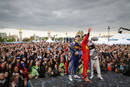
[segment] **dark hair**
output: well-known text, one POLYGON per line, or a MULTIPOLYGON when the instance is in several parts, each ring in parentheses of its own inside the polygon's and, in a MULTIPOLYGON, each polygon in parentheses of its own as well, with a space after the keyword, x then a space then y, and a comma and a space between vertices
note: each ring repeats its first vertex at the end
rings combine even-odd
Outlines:
POLYGON ((80 37, 80 35, 76 35, 75 38, 78 37, 80 37))
POLYGON ((81 37, 83 38, 87 35, 85 34, 81 37))

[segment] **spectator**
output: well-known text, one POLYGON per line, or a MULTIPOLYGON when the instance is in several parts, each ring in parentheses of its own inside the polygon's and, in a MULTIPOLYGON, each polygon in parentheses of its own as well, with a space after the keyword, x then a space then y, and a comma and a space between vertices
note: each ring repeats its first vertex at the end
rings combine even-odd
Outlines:
MULTIPOLYGON (((24 86, 27 87, 28 85, 29 79, 35 78, 33 79, 35 79, 47 77, 53 77, 59 75, 63 76, 67 74, 68 74, 68 68, 70 67, 71 55, 70 48, 69 50, 70 43, 63 43, 57 42, 59 43, 53 43, 41 42, 39 43, 20 43, 16 44, 10 43, 8 44, 0 43, 0 87, 4 86, 5 87, 17 87, 15 86, 24 87, 24 86)), ((130 69, 130 45, 111 45, 111 46, 102 44, 104 45, 96 45, 96 48, 98 51, 100 63, 101 68, 102 72, 110 70, 108 69, 108 65, 112 66, 111 67, 111 71, 113 72, 122 73, 126 75, 129 75, 130 69)), ((82 67, 83 63, 81 59, 79 69, 80 74, 82 74, 82 67)))

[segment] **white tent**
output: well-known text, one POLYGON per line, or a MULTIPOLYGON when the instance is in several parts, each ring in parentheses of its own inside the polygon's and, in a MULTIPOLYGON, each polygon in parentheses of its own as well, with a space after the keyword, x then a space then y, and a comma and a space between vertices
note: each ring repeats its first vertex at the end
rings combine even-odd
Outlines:
POLYGON ((119 34, 115 35, 109 39, 130 39, 130 34, 119 34))
POLYGON ((130 44, 130 41, 127 39, 130 39, 130 34, 118 34, 110 38, 109 44, 130 44))
POLYGON ((108 42, 107 38, 98 38, 98 41, 95 41, 95 44, 106 44, 108 42))
POLYGON ((119 39, 117 42, 117 44, 130 44, 130 41, 129 41, 125 39, 119 39))
POLYGON ((32 40, 34 41, 31 41, 35 43, 40 42, 40 40, 32 40))
POLYGON ((107 45, 120 44, 125 45, 126 44, 130 44, 130 41, 129 41, 125 39, 112 40, 111 39, 108 43, 108 39, 103 38, 99 38, 99 40, 94 42, 96 43, 94 44, 109 44, 107 45))
POLYGON ((114 36, 109 39, 109 43, 108 40, 108 38, 98 38, 98 41, 95 41, 95 44, 106 44, 110 45, 117 44, 125 44, 123 45, 128 44, 130 44, 130 34, 118 34, 114 36))
POLYGON ((45 42, 50 42, 50 43, 55 41, 51 40, 51 38, 50 38, 45 42))

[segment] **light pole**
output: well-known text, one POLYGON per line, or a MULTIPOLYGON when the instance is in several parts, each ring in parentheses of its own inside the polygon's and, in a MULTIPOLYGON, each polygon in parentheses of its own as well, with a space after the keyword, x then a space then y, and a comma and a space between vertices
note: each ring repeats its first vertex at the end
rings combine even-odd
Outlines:
POLYGON ((108 26, 107 30, 108 28, 108 41, 109 43, 109 38, 110 26, 108 26))
POLYGON ((56 38, 57 34, 55 35, 54 36, 54 40, 56 43, 56 38))
POLYGON ((65 41, 67 44, 68 40, 67 42, 68 38, 67 35, 68 33, 66 31, 66 36, 65 41))

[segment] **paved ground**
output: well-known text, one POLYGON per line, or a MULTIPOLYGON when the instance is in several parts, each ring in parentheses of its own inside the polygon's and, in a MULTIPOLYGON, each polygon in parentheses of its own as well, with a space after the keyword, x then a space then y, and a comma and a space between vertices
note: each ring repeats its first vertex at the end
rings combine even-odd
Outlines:
POLYGON ((37 80, 31 80, 31 82, 33 86, 34 87, 130 87, 130 77, 122 75, 123 74, 117 74, 113 72, 109 72, 102 74, 104 79, 104 81, 102 81, 98 79, 95 77, 93 79, 91 83, 86 82, 81 79, 75 79, 75 80, 71 82, 69 81, 67 76, 62 77, 58 76, 60 77, 49 78, 49 79, 44 78, 40 78, 37 80))

